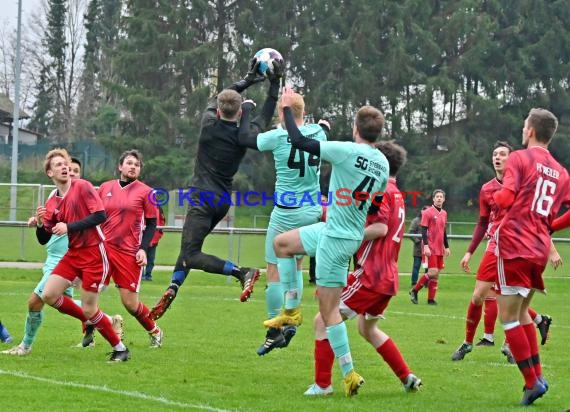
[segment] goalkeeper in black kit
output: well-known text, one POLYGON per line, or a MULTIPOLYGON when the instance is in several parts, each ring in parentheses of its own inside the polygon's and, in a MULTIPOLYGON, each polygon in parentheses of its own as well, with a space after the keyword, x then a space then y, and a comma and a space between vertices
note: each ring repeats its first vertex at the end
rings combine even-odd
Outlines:
POLYGON ((241 268, 231 262, 202 252, 203 243, 206 237, 224 217, 229 210, 233 179, 247 150, 246 141, 251 135, 255 136, 268 128, 275 111, 283 69, 283 62, 275 60, 270 64, 265 76, 260 75, 258 71, 259 63, 253 58, 249 71, 245 77, 222 91, 210 101, 203 114, 193 178, 186 199, 189 205, 183 228, 180 251, 171 279, 171 283, 159 301, 152 309, 149 316, 155 320, 161 318, 172 302, 191 269, 197 269, 212 273, 235 277, 240 282, 242 289, 240 299, 243 303, 248 300, 259 277, 259 270, 252 268, 241 268), (249 136, 238 137, 238 121, 241 116, 242 96, 239 94, 253 84, 264 81, 267 77, 270 83, 267 97, 259 115, 251 121, 249 136))

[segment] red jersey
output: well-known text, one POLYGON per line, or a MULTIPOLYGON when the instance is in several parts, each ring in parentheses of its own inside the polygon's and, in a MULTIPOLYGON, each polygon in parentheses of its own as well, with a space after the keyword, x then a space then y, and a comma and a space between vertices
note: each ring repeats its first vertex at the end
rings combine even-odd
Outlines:
POLYGON ((493 195, 502 188, 502 184, 496 177, 487 182, 481 187, 479 199, 480 207, 480 217, 488 217, 487 236, 492 237, 504 215, 504 210, 500 209, 494 200, 493 195))
POLYGON ((528 149, 515 151, 508 157, 503 182, 503 186, 515 193, 514 202, 507 211, 495 235, 498 247, 498 255, 505 259, 523 258, 540 265, 546 265, 550 248, 551 237, 549 232, 550 226, 562 205, 570 206, 570 183, 567 170, 556 161, 547 149, 540 147, 532 147, 528 149))
POLYGON ((119 180, 111 180, 103 183, 99 189, 99 195, 104 205, 107 215, 107 219, 102 226, 107 242, 132 255, 136 255, 140 247, 145 218, 156 218, 157 208, 149 201, 149 194, 152 189, 148 186, 136 179, 122 188, 119 180))
POLYGON ((446 229, 447 219, 447 212, 444 210, 438 211, 436 207, 432 205, 432 206, 426 209, 422 212, 421 225, 423 227, 427 227, 428 246, 429 246, 432 255, 439 256, 444 256, 444 234, 446 229))
POLYGON ((372 240, 363 242, 357 252, 357 262, 365 270, 357 277, 365 287, 378 293, 392 296, 397 294, 399 286, 398 267, 397 262, 405 227, 405 205, 402 194, 398 188, 394 178, 390 176, 384 195, 382 203, 377 213, 367 216, 366 226, 376 223, 382 223, 387 225, 388 230, 385 236, 372 240))
MULTIPOLYGON (((100 211, 104 211, 103 204, 100 199, 91 183, 82 179, 73 179, 68 191, 51 213, 46 214, 44 221, 45 230, 51 233, 52 229, 57 223, 62 222, 68 224, 82 220, 94 213, 100 211)), ((68 232, 69 244, 69 249, 76 249, 98 245, 105 238, 99 225, 80 231, 72 232, 68 232)), ((48 205, 53 198, 58 198, 54 196, 48 200, 48 205)))
POLYGON ((479 215, 488 218, 488 224, 486 234, 489 240, 486 250, 491 252, 495 252, 496 244, 493 236, 499 225, 505 211, 499 208, 493 197, 494 193, 502 189, 502 183, 495 177, 482 185, 480 192, 479 199, 480 210, 479 215))

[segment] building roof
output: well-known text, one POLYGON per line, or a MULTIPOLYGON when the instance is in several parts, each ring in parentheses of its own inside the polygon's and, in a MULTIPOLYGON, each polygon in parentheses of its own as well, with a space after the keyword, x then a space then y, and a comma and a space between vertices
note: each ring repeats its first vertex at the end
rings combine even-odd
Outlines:
MULTIPOLYGON (((6 121, 13 122, 13 116, 14 106, 13 102, 9 98, 9 97, 4 94, 0 94, 0 121, 6 121)), ((28 114, 21 110, 20 109, 19 115, 20 119, 27 119, 31 117, 28 114)))

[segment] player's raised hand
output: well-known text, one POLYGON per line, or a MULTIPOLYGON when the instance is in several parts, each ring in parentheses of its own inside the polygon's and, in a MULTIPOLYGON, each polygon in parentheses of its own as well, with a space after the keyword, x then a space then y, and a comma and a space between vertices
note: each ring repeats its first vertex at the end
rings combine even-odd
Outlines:
POLYGON ((324 119, 320 119, 317 124, 324 128, 326 128, 326 130, 330 131, 332 127, 330 122, 328 120, 324 119))
POLYGON ((251 106, 252 109, 256 107, 256 103, 252 100, 251 99, 247 99, 242 102, 242 108, 247 106, 251 106))
POLYGON ((280 60, 273 59, 270 64, 266 74, 271 83, 276 83, 278 84, 283 75, 284 67, 283 68, 284 62, 282 61, 278 61, 280 60))
POLYGON ((265 77, 263 75, 259 74, 259 67, 260 63, 255 57, 250 60, 250 64, 249 69, 244 79, 247 82, 248 86, 265 80, 265 77))
POLYGON ((281 99, 281 103, 283 107, 291 106, 294 102, 293 97, 294 99, 294 93, 293 89, 289 86, 284 86, 281 99))

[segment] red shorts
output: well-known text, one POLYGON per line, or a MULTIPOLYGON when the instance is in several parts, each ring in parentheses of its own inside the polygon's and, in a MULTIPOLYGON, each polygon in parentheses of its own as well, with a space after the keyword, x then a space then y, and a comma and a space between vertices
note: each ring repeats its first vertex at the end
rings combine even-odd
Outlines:
POLYGON ((432 255, 428 257, 422 254, 423 258, 423 262, 422 263, 424 268, 432 269, 433 268, 440 270, 441 270, 445 267, 444 262, 443 256, 441 255, 432 255))
POLYGON ((109 282, 109 274, 108 276, 109 264, 103 243, 98 243, 100 245, 76 249, 69 249, 53 270, 52 274, 61 276, 73 283, 78 278, 82 280, 81 285, 83 290, 96 293, 100 292, 109 282))
POLYGON ((476 280, 484 282, 497 282, 497 257, 494 252, 486 251, 484 254, 479 266, 476 276, 476 280))
POLYGON ((503 287, 520 287, 528 289, 535 289, 541 291, 546 290, 542 276, 545 266, 530 261, 523 258, 505 259, 499 257, 497 260, 498 274, 498 281, 497 285, 500 292, 503 287))
POLYGON ((392 297, 391 295, 382 294, 367 288, 361 284, 358 278, 351 273, 347 280, 347 285, 343 290, 341 297, 341 310, 345 307, 356 314, 365 315, 367 314, 374 317, 382 316, 392 297))
POLYGON ((106 244, 110 267, 109 272, 111 277, 117 286, 117 287, 129 290, 138 293, 139 291, 143 267, 139 266, 136 261, 136 257, 116 248, 114 245, 106 244))

